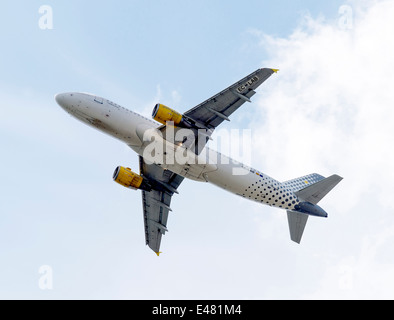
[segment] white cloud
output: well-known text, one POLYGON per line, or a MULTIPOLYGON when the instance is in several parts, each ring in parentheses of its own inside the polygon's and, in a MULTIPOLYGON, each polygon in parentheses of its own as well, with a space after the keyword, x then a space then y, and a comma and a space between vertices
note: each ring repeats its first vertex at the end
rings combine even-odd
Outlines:
POLYGON ((394 91, 391 87, 394 82, 394 39, 391 34, 394 27, 394 1, 364 1, 362 5, 351 1, 354 16, 352 29, 341 29, 337 21, 326 21, 322 18, 314 19, 307 15, 301 25, 288 38, 276 38, 254 30, 253 34, 259 39, 261 47, 268 51, 271 58, 263 64, 268 67, 280 67, 280 72, 268 80, 258 102, 261 114, 254 126, 257 149, 264 160, 265 172, 279 179, 284 180, 316 171, 324 175, 335 173, 342 175, 345 179, 329 196, 329 201, 324 200, 332 214, 339 215, 346 226, 338 231, 349 231, 342 241, 358 240, 353 253, 338 250, 332 259, 327 259, 325 276, 316 294, 322 297, 333 297, 343 284, 343 272, 348 265, 354 272, 354 282, 348 291, 344 290, 339 297, 355 297, 394 296, 387 286, 393 283, 393 261, 388 265, 377 262, 375 254, 365 254, 385 244, 393 239, 378 231, 353 234, 352 222, 360 218, 364 224, 358 226, 367 230, 369 226, 378 224, 377 218, 387 224, 385 228, 393 229, 391 215, 394 205, 391 196, 394 178, 394 150, 392 146, 394 139, 394 91), (351 239, 360 234, 360 239, 351 239), (339 280, 333 282, 333 276, 339 280))

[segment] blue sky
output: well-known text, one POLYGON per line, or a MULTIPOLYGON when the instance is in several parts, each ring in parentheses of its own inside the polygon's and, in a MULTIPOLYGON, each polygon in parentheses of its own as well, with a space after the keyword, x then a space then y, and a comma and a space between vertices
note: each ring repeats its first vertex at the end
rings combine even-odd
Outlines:
MULTIPOLYGON (((43 32, 38 27, 38 9, 43 3, 38 1, 7 1, 1 23, 1 34, 5 49, 2 53, 2 69, 4 77, 3 84, 28 87, 40 92, 56 92, 66 87, 112 95, 110 90, 106 89, 107 84, 118 88, 135 97, 137 103, 150 98, 158 83, 166 90, 182 89, 187 103, 197 103, 234 80, 260 65, 264 55, 263 51, 253 46, 254 38, 247 32, 251 29, 258 29, 272 35, 283 36, 294 30, 305 11, 313 15, 324 14, 329 18, 336 18, 340 1, 331 1, 329 5, 323 1, 252 1, 243 6, 237 1, 131 1, 117 1, 105 4, 90 2, 44 3, 53 7, 54 30, 43 32)), ((130 103, 130 96, 122 103, 130 103)))
POLYGON ((0 298, 29 298, 48 299, 71 298, 192 299, 337 298, 393 298, 389 285, 393 283, 392 267, 394 260, 388 252, 393 238, 392 205, 386 201, 391 186, 390 177, 382 168, 391 173, 393 153, 380 145, 390 145, 393 96, 380 90, 392 80, 385 70, 392 66, 393 59, 383 52, 393 52, 388 33, 393 1, 247 1, 113 1, 106 4, 90 1, 7 1, 2 5, 0 66, 1 104, 0 134, 2 147, 0 222, 0 298), (144 244, 140 193, 124 189, 112 182, 112 173, 117 165, 127 165, 138 171, 137 157, 126 146, 74 120, 55 104, 54 94, 68 91, 92 92, 148 116, 157 101, 183 112, 260 67, 274 67, 282 70, 267 81, 252 104, 239 111, 227 128, 252 129, 255 135, 252 165, 281 181, 317 171, 325 175, 337 173, 346 178, 324 204, 331 217, 328 221, 312 220, 308 225, 302 247, 289 243, 286 216, 276 210, 248 202, 209 185, 185 181, 172 205, 174 211, 169 220, 169 232, 163 239, 163 255, 158 259, 144 244), (338 28, 339 8, 347 4, 353 11, 354 25, 349 31, 338 28), (40 30, 38 10, 44 4, 53 8, 53 30, 40 30), (38 268, 48 264, 53 270, 53 290, 40 290, 38 268), (363 83, 364 74, 376 76, 363 83))

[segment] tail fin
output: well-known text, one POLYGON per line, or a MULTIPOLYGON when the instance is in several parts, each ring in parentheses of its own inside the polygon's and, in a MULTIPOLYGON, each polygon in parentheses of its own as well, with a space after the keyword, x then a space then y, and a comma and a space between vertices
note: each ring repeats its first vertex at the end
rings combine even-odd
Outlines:
POLYGON ((297 243, 300 243, 309 215, 316 215, 315 212, 321 212, 326 213, 321 208, 317 206, 317 203, 327 195, 343 178, 337 175, 333 175, 329 177, 321 180, 303 189, 294 192, 299 199, 303 202, 307 204, 307 206, 301 206, 299 211, 287 211, 288 221, 290 233, 291 240, 297 243), (305 210, 306 207, 309 210, 305 210), (302 207, 305 209, 300 209, 302 207))

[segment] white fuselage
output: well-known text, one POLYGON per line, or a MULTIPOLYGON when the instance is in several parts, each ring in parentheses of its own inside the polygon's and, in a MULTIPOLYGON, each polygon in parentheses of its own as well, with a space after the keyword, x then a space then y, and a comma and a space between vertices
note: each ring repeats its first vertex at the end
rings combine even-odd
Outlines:
POLYGON ((208 182, 245 198, 271 206, 292 210, 299 201, 291 189, 287 186, 260 172, 228 158, 213 150, 205 148, 203 153, 199 156, 177 144, 162 139, 159 129, 161 125, 136 113, 106 99, 83 93, 65 93, 56 96, 56 101, 71 115, 87 124, 116 138, 127 144, 149 164, 150 161, 186 178, 203 182, 208 182), (152 140, 156 143, 154 162, 151 158, 152 140), (146 138, 153 136, 153 140, 146 138))

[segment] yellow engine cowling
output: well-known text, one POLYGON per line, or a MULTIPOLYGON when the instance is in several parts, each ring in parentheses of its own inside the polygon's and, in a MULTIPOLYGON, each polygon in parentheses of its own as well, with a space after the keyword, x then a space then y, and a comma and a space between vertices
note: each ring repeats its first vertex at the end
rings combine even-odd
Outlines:
POLYGON ((153 111, 152 115, 153 119, 165 125, 166 125, 166 123, 170 121, 174 122, 174 125, 178 125, 182 122, 183 116, 179 113, 164 105, 160 104, 156 104, 153 111))
POLYGON ((142 177, 139 175, 131 171, 131 170, 132 169, 119 166, 115 169, 113 176, 113 180, 119 184, 127 188, 132 189, 136 189, 134 190, 140 189, 148 191, 151 189, 148 182, 142 177))

